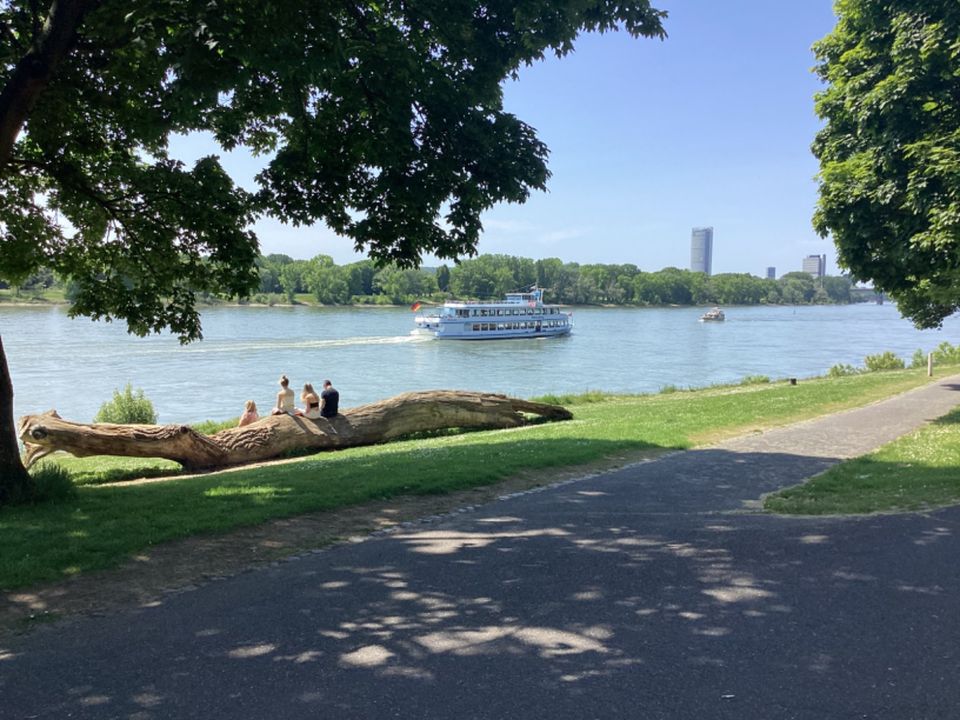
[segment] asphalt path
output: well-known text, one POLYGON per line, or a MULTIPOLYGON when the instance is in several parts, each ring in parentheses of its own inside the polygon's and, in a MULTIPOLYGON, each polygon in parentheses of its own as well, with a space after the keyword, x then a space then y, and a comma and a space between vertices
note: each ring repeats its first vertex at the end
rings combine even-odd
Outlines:
POLYGON ((869 407, 652 461, 540 491, 525 493, 413 527, 351 543, 170 596, 148 607, 46 629, 4 643, 0 650, 0 718, 443 718, 836 719, 940 720, 960 717, 960 509, 855 518, 784 519, 755 511, 760 494, 809 478, 840 460, 866 452, 960 404, 959 377, 869 407))

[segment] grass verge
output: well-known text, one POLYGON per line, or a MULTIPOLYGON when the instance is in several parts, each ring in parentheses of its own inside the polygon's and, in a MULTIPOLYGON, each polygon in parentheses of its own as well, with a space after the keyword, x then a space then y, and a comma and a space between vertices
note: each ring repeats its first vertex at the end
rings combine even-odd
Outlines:
MULTIPOLYGON (((795 421, 875 401, 928 382, 919 369, 896 372, 805 380, 795 387, 784 383, 709 388, 700 391, 641 396, 600 398, 593 392, 582 404, 570 397, 574 421, 536 425, 525 428, 419 439, 316 455, 293 462, 142 484, 80 484, 74 501, 0 510, 0 588, 11 589, 115 565, 152 544, 199 534, 214 533, 312 511, 329 510, 404 494, 436 494, 491 484, 522 472, 582 464, 641 451, 684 449, 705 441, 795 421)), ((144 463, 145 468, 157 468, 157 461, 124 461, 144 463)), ((82 461, 93 464, 95 474, 97 458, 82 461)))
POLYGON ((767 496, 764 501, 764 509, 783 514, 819 515, 828 514, 859 514, 896 511, 910 511, 960 503, 960 408, 926 426, 883 447, 871 454, 845 462, 803 484, 767 496))

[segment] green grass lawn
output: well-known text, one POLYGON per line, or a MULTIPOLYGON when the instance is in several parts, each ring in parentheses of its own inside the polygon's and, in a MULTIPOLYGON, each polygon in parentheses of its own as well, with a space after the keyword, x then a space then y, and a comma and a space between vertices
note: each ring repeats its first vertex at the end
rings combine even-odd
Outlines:
POLYGON ((842 463, 804 484, 765 497, 764 508, 778 513, 815 515, 824 514, 847 514, 926 509, 960 502, 960 408, 931 424, 897 440, 868 455, 842 463))
POLYGON ((0 588, 10 589, 116 564, 152 544, 198 534, 218 532, 306 512, 332 509, 404 494, 435 494, 491 484, 522 472, 579 465, 635 452, 680 449, 721 437, 790 422, 871 402, 928 382, 919 369, 896 372, 804 380, 794 387, 784 383, 756 384, 643 396, 599 398, 595 392, 582 405, 570 398, 575 417, 572 421, 534 425, 517 429, 449 435, 314 455, 294 462, 134 485, 113 485, 110 481, 144 471, 157 472, 158 461, 89 458, 64 463, 79 486, 76 499, 65 503, 0 509, 0 588))

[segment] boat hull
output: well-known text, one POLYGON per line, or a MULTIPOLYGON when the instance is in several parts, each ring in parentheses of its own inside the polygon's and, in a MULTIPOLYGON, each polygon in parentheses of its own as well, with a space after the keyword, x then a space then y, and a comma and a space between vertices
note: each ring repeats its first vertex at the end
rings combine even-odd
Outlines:
POLYGON ((571 326, 566 328, 553 331, 488 331, 484 333, 466 334, 445 334, 441 332, 433 332, 434 336, 439 339, 466 341, 472 342, 490 340, 533 339, 539 338, 556 337, 570 334, 572 330, 571 326))
POLYGON ((431 322, 418 323, 417 327, 410 333, 414 335, 434 337, 440 339, 471 341, 507 339, 541 338, 568 335, 572 332, 573 326, 568 320, 565 325, 552 327, 505 328, 474 330, 471 323, 453 323, 431 322))

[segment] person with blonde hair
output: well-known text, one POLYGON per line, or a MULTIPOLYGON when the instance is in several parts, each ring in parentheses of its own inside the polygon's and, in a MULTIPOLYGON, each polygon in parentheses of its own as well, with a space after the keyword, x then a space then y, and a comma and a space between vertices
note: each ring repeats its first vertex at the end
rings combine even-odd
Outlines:
POLYGON ((297 409, 294 414, 305 417, 309 419, 316 419, 321 417, 320 404, 320 398, 310 383, 305 383, 300 397, 304 406, 303 410, 297 409))
POLYGON ((256 403, 252 400, 247 400, 245 403, 245 409, 239 419, 238 426, 241 427, 248 425, 259 419, 256 403))
POLYGON ((295 407, 294 394, 293 390, 289 388, 289 381, 286 375, 281 375, 279 382, 281 389, 278 393, 276 405, 271 412, 272 415, 295 414, 295 407))

